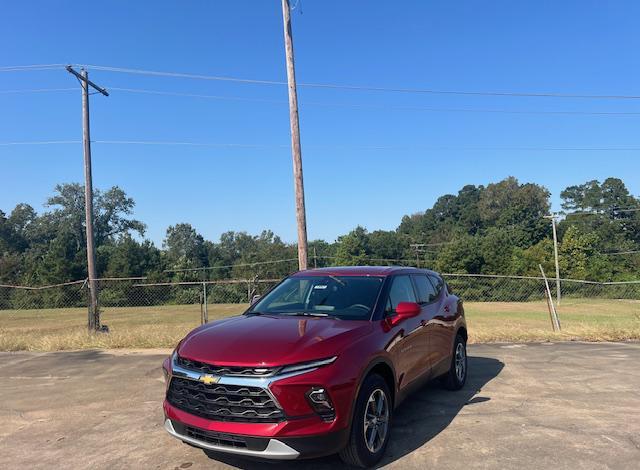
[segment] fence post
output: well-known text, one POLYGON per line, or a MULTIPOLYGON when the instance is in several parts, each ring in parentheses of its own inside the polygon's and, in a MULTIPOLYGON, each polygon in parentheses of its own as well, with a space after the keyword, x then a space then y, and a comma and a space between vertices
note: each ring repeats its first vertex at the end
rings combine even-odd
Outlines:
POLYGON ((204 324, 208 323, 208 309, 207 290, 207 286, 205 282, 202 283, 203 291, 203 314, 202 323, 204 324))

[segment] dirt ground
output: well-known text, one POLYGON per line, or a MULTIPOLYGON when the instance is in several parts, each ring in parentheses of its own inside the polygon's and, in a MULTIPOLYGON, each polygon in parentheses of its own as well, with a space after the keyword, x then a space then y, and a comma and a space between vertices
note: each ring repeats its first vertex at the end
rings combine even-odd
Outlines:
MULTIPOLYGON (((391 441, 384 464, 391 468, 494 469, 625 469, 638 468, 640 456, 640 343, 564 343, 470 345, 470 380, 461 392, 448 392, 431 383, 407 400, 396 412, 391 441)), ((188 469, 212 468, 333 469, 341 467, 338 457, 283 464, 256 462, 222 455, 216 460, 208 459, 201 451, 183 444, 167 435, 163 428, 161 404, 164 387, 159 363, 168 351, 86 350, 69 352, 37 353, 28 352, 0 353, 0 468, 119 469, 129 468, 188 469)))

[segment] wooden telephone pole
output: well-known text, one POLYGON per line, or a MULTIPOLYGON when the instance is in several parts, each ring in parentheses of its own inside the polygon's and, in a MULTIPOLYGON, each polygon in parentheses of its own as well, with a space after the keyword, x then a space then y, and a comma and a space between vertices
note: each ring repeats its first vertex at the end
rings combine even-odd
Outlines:
POLYGON ((301 152, 298 107, 294 60, 293 43, 291 25, 289 0, 282 0, 284 36, 287 69, 291 135, 294 180, 296 211, 298 238, 298 252, 299 270, 305 270, 308 266, 308 247, 304 190, 301 152))
POLYGON ((89 87, 93 88, 105 96, 109 96, 107 91, 103 88, 99 87, 88 79, 88 72, 82 68, 80 73, 76 72, 71 66, 67 66, 66 70, 78 79, 82 88, 83 145, 85 188, 85 219, 86 237, 88 280, 90 292, 90 297, 88 317, 88 327, 89 331, 98 331, 101 329, 100 320, 100 314, 98 306, 98 298, 97 277, 95 263, 95 253, 93 223, 93 201, 91 155, 90 127, 89 112, 89 87))

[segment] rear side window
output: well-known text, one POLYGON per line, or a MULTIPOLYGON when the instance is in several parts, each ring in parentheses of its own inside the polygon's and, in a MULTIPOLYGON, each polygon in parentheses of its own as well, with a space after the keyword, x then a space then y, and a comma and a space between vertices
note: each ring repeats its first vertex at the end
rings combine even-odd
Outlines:
POLYGON ((394 311, 400 302, 417 302, 417 301, 410 277, 406 275, 403 275, 394 277, 389 293, 387 303, 387 311, 394 311))
POLYGON ((437 298, 438 294, 435 288, 429 280, 428 280, 426 275, 414 275, 413 278, 415 282, 417 290, 418 296, 418 302, 423 303, 427 303, 431 302, 437 298))
POLYGON ((444 283, 443 279, 438 276, 434 275, 428 275, 428 276, 436 290, 436 295, 439 295, 443 288, 444 287, 444 283))

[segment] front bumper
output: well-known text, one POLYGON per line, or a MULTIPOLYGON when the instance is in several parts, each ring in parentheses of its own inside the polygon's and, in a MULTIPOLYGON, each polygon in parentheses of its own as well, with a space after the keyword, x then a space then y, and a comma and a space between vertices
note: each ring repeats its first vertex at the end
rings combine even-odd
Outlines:
POLYGON ((233 441, 220 439, 220 443, 213 443, 178 433, 170 419, 166 419, 164 427, 168 433, 184 442, 206 450, 223 452, 246 456, 257 457, 268 459, 287 460, 297 459, 301 454, 278 439, 266 439, 267 443, 264 449, 260 450, 242 447, 237 447, 232 444, 224 444, 224 442, 233 442, 233 441))
POLYGON ((277 438, 253 437, 223 433, 214 433, 202 429, 190 427, 167 418, 164 425, 166 431, 174 437, 190 445, 209 451, 226 453, 249 457, 274 460, 292 460, 300 458, 311 458, 334 454, 343 448, 348 438, 348 429, 323 435, 303 437, 285 438, 277 438))

